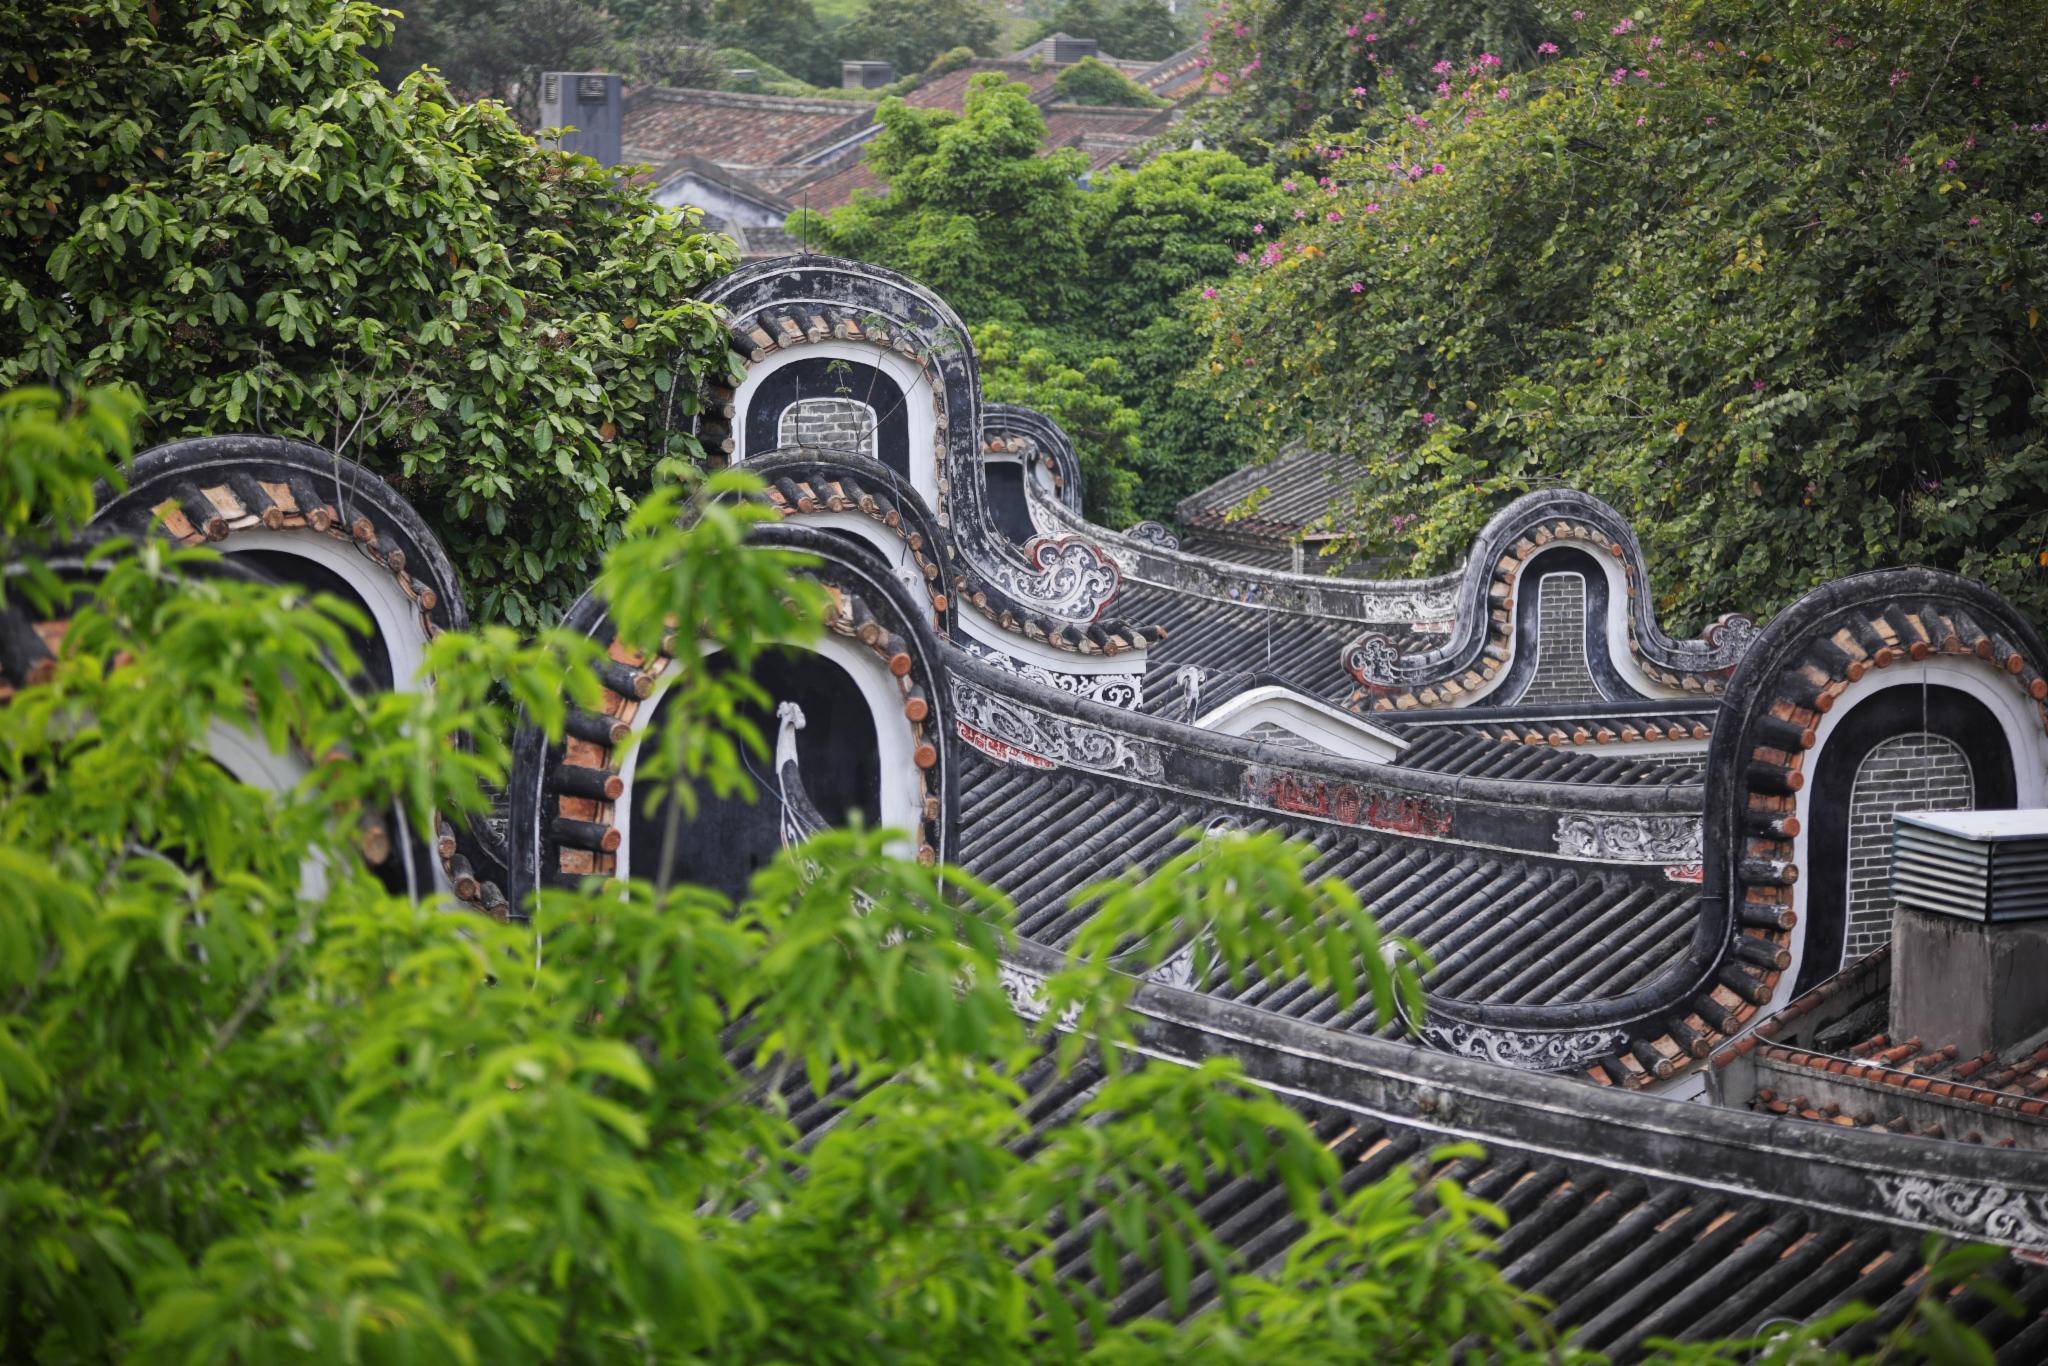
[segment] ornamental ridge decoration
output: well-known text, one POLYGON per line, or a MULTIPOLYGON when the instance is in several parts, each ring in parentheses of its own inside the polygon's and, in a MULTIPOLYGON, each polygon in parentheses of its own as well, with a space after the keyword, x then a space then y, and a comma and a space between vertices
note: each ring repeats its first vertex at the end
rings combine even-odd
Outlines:
POLYGON ((1017 599, 1051 615, 1084 624, 1094 622, 1118 592, 1121 576, 1117 565, 1097 545, 1080 537, 1054 538, 1038 537, 1023 550, 1029 570, 1004 562, 977 566, 996 586, 1017 599))
POLYGON ((1526 1071, 1555 1072, 1580 1069, 1615 1053, 1627 1043, 1626 1030, 1602 1029, 1577 1032, 1533 1032, 1492 1028, 1455 1020, 1447 1025, 1427 1022, 1419 1032, 1424 1041, 1444 1051, 1526 1071))
POLYGON ((1558 817, 1554 840, 1557 852, 1567 856, 1599 860, 1687 866, 1702 863, 1703 822, 1693 817, 1654 817, 1569 813, 1558 817))
POLYGON ((1116 776, 1129 776, 1156 781, 1164 777, 1164 754, 1160 746, 1041 710, 983 690, 954 674, 953 680, 960 736, 984 752, 1009 761, 999 749, 1022 751, 1017 761, 1034 767, 1059 765, 1116 776))
POLYGON ((1005 652, 964 639, 962 643, 969 653, 998 670, 1068 694, 1127 710, 1136 708, 1142 703, 1142 675, 1133 673, 1079 674, 1049 669, 1038 664, 1018 660, 1005 652))
POLYGON ((1883 1204, 1893 1214, 1906 1220, 1931 1224, 1978 1239, 2039 1250, 2048 1249, 2048 1192, 2019 1190, 1998 1184, 1973 1184, 1920 1176, 1877 1175, 1873 1179, 1883 1204))
POLYGON ((1124 534, 1130 541, 1169 550, 1179 550, 1180 544, 1177 536, 1160 522, 1153 520, 1142 520, 1129 527, 1124 534))

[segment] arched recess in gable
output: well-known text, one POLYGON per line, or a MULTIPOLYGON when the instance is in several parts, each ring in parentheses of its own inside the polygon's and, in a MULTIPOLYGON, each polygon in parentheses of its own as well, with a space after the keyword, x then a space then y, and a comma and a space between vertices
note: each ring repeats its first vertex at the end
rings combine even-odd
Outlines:
MULTIPOLYGON (((643 659, 614 647, 601 713, 572 713, 565 742, 553 746, 531 728, 517 737, 510 797, 511 877, 516 907, 529 892, 594 876, 669 877, 738 891, 751 871, 791 835, 790 827, 843 820, 857 809, 868 823, 906 831, 901 853, 930 863, 945 859, 955 800, 942 741, 951 710, 928 610, 875 554, 846 538, 808 527, 774 523, 755 529, 755 542, 804 550, 820 561, 809 572, 835 591, 835 612, 819 640, 767 654, 754 675, 776 705, 756 721, 774 735, 780 706, 790 703, 805 719, 795 730, 797 773, 764 764, 755 774, 756 803, 712 803, 670 841, 665 812, 649 808, 638 770, 637 751, 665 723, 661 684, 671 662, 667 657, 643 659)), ((565 616, 564 625, 610 644, 613 630, 602 600, 588 593, 565 616)))
MULTIPOLYGON (((253 433, 179 440, 138 454, 125 491, 104 490, 93 526, 132 535, 163 534, 185 545, 212 545, 233 562, 280 582, 330 594, 360 609, 371 625, 352 642, 363 666, 356 685, 370 691, 430 687, 421 672, 426 648, 436 633, 468 626, 466 610, 454 570, 437 538, 412 506, 373 471, 309 443, 253 433)), ((497 915, 503 911, 503 847, 486 829, 462 830, 444 822, 433 848, 407 832, 411 847, 376 865, 388 886, 417 895, 443 890, 497 915)), ((395 820, 393 831, 410 831, 407 823, 395 820)))

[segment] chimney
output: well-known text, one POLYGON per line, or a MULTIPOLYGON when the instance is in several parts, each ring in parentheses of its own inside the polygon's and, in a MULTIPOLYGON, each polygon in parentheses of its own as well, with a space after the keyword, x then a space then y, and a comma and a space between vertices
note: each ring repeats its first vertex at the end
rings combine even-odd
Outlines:
POLYGON ((540 125, 544 128, 574 128, 549 142, 565 151, 595 158, 604 167, 616 166, 622 159, 622 84, 620 76, 604 73, 546 72, 541 76, 540 125))
POLYGON ((893 65, 887 61, 863 60, 842 61, 842 87, 850 89, 873 89, 888 85, 895 79, 893 65))
POLYGON ((1091 38, 1079 38, 1060 33, 1052 36, 1050 40, 1051 50, 1050 62, 1055 65, 1068 65, 1077 63, 1087 58, 1098 57, 1100 52, 1099 42, 1091 38))
POLYGON ((1899 813, 1895 818, 1892 883, 1895 905, 1890 1015, 1892 1035, 1924 1039, 1930 1048, 1953 1043, 1961 1056, 2004 1050, 2048 1028, 2048 810, 1899 813))

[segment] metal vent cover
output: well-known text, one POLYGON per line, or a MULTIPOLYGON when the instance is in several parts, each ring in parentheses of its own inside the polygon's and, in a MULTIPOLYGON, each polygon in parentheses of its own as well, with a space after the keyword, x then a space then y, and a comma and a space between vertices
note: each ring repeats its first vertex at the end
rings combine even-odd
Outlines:
POLYGON ((1892 889, 1896 905, 1985 924, 2048 918, 2048 810, 1925 813, 1900 813, 1894 818, 1892 889))

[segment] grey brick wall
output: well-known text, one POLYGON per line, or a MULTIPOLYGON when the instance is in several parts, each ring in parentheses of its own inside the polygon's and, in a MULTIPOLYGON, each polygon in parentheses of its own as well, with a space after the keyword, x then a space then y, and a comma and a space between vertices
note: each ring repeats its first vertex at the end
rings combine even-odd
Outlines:
POLYGON ((1967 756, 1951 739, 1926 733, 1910 733, 1883 742, 1865 757, 1854 779, 1850 805, 1846 902, 1848 917, 1844 962, 1852 961, 1889 941, 1894 906, 1889 887, 1894 813, 1901 811, 1949 811, 1973 808, 1974 780, 1967 756))
POLYGON ((1579 574, 1555 573, 1540 579, 1537 609, 1537 660, 1533 678, 1520 700, 1524 702, 1591 699, 1599 697, 1585 656, 1587 587, 1579 574))
POLYGON ((833 398, 805 398, 791 404, 779 418, 778 444, 782 446, 802 446, 858 453, 873 458, 875 454, 875 415, 869 406, 856 400, 833 398))

